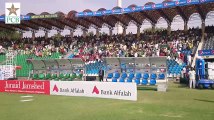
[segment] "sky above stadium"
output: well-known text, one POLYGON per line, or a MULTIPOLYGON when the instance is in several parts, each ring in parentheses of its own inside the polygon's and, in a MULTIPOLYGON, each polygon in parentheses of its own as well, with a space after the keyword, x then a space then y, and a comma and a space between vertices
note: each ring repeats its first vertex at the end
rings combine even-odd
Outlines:
MULTIPOLYGON (((60 11, 66 14, 70 11, 73 10, 80 12, 84 11, 85 9, 89 9, 93 11, 97 11, 100 8, 112 9, 113 7, 117 6, 117 0, 0 0, 0 15, 1 15, 5 13, 5 3, 8 2, 17 2, 21 3, 21 14, 24 15, 31 12, 37 14, 41 14, 42 12, 55 13, 59 11, 60 11)), ((122 6, 123 8, 127 7, 132 4, 136 4, 138 6, 142 6, 146 3, 149 2, 160 3, 164 0, 123 0, 122 6)), ((176 22, 172 23, 172 30, 181 29, 183 29, 183 22, 181 19, 177 19, 176 22)), ((130 25, 127 30, 127 33, 130 32, 136 33, 136 26, 132 25, 130 25)), ((200 26, 200 19, 198 22, 197 20, 187 26, 191 27, 195 27, 200 26)), ((161 19, 160 23, 156 26, 163 27, 167 27, 166 21, 161 19)), ((145 28, 151 27, 150 23, 145 23, 143 27, 141 27, 142 31, 145 28)), ((100 30, 103 32, 108 32, 108 28, 104 28, 100 30)), ((44 32, 40 30, 41 34, 37 33, 37 36, 43 36, 44 32)), ((82 35, 81 30, 76 30, 76 36, 78 32, 79 36, 81 33, 82 35)), ((51 35, 56 33, 56 31, 54 31, 50 33, 51 35)), ((69 31, 61 33, 64 35, 69 31)), ((93 31, 95 31, 93 28, 89 30, 93 31)), ((25 34, 26 36, 30 36, 30 34, 25 34)), ((116 30, 112 32, 115 34, 116 30)))
MULTIPOLYGON (((76 10, 76 11, 80 12, 86 9, 90 9, 93 11, 95 11, 99 9, 100 8, 112 9, 113 7, 117 6, 117 0, 0 0, 0 14, 4 14, 4 8, 5 2, 20 2, 21 4, 21 12, 22 14, 26 14, 30 12, 32 12, 36 14, 40 14, 41 12, 45 12, 54 13, 60 11, 66 13, 67 13, 72 10, 76 10)), ((164 0, 123 0, 123 7, 127 7, 132 4, 135 4, 141 6, 148 2, 154 1, 152 2, 156 3, 160 3, 164 0)))

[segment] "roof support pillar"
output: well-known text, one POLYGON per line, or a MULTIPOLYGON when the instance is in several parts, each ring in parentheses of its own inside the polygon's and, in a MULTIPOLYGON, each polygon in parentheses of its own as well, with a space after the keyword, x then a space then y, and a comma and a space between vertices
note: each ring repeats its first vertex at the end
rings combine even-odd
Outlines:
POLYGON ((123 29, 121 25, 119 23, 117 26, 117 32, 118 34, 122 34, 123 33, 122 29, 123 29))
POLYGON ((21 34, 20 36, 21 40, 23 38, 23 34, 24 32, 19 33, 21 34))
POLYGON ((96 37, 98 38, 99 37, 99 33, 100 29, 98 28, 96 28, 96 37))
POLYGON ((73 38, 75 30, 74 29, 70 29, 70 37, 73 38))
POLYGON ((202 41, 204 41, 205 31, 205 19, 202 19, 201 29, 202 31, 201 30, 202 34, 201 32, 202 36, 202 41))
POLYGON ((87 29, 82 29, 83 33, 82 37, 83 36, 85 39, 87 35, 87 29))
POLYGON ((109 35, 112 36, 113 34, 113 28, 111 27, 109 27, 109 35))
POLYGON ((123 36, 126 36, 126 32, 127 26, 123 26, 123 36))
POLYGON ((23 38, 23 34, 24 32, 23 31, 19 31, 20 36, 21 40, 23 38))
POLYGON ((45 39, 48 39, 48 33, 49 32, 45 31, 45 39))
POLYGON ((45 34, 45 39, 48 39, 48 36, 49 30, 44 30, 45 34))
POLYGON ((141 25, 137 25, 137 38, 141 37, 140 36, 140 31, 141 25))
POLYGON ((35 35, 36 31, 34 30, 30 31, 32 32, 32 40, 35 40, 35 35))
POLYGON ((186 20, 184 20, 184 32, 187 32, 188 30, 188 24, 187 26, 188 21, 186 20))
POLYGON ((153 23, 152 26, 152 33, 155 33, 156 24, 153 23))
POLYGON ((170 35, 171 33, 171 23, 168 23, 167 31, 167 35, 170 35))
POLYGON ((61 32, 61 30, 57 30, 57 34, 60 35, 61 35, 62 30, 61 32))

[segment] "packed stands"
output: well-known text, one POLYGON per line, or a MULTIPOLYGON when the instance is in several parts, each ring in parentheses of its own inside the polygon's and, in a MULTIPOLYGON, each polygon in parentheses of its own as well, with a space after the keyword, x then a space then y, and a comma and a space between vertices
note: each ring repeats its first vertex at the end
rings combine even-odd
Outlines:
POLYGON ((207 38, 204 44, 203 45, 203 50, 213 50, 214 48, 214 38, 212 36, 211 38, 207 38))
MULTIPOLYGON (((8 47, 11 47, 18 52, 17 61, 17 65, 23 66, 23 69, 17 71, 17 76, 28 76, 31 69, 30 65, 26 63, 26 59, 45 59, 68 58, 82 58, 86 63, 86 75, 98 75, 98 70, 104 66, 102 60, 103 57, 147 57, 154 56, 152 57, 161 56, 167 56, 168 58, 167 62, 168 70, 168 75, 179 75, 184 67, 191 64, 191 57, 189 60, 188 58, 194 55, 201 37, 200 33, 200 29, 189 29, 188 32, 179 31, 172 31, 171 35, 167 35, 167 33, 165 30, 153 33, 151 32, 147 32, 141 33, 140 37, 137 37, 137 35, 130 33, 125 36, 121 35, 116 35, 110 36, 106 35, 102 35, 99 37, 92 35, 85 37, 87 38, 74 36, 73 38, 67 37, 63 37, 59 40, 52 38, 45 39, 44 37, 39 37, 32 41, 30 38, 23 38, 22 40, 12 41, 7 40, 1 43, 1 49, 3 55, 5 50, 6 51, 8 47)), ((4 56, 2 55, 0 59, 4 60, 4 56)), ((103 68, 106 69, 106 67, 103 68)))
POLYGON ((214 27, 212 26, 208 26, 206 30, 207 35, 206 36, 203 46, 203 50, 214 50, 214 35, 213 37, 214 33, 213 35, 214 27))

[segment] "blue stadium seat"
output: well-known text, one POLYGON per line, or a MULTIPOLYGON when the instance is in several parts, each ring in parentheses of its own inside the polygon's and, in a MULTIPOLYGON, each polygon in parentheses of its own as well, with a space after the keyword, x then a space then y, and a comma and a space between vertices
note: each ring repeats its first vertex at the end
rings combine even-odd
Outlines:
POLYGON ((158 75, 158 79, 165 79, 165 75, 162 73, 158 75))
POLYGON ((107 79, 111 79, 113 77, 113 73, 109 73, 107 77, 107 79))
POLYGON ((148 79, 149 78, 149 74, 148 73, 144 73, 143 78, 144 79, 148 79))
POLYGON ((127 81, 128 82, 132 82, 132 79, 128 78, 127 81))
POLYGON ((120 77, 120 73, 116 72, 115 71, 114 75, 115 73, 114 78, 118 78, 117 79, 120 77))
POLYGON ((136 79, 140 79, 142 77, 141 73, 137 73, 136 75, 136 79))
POLYGON ((136 79, 135 82, 137 85, 140 84, 140 79, 136 79))
POLYGON ((125 82, 125 79, 124 78, 120 78, 119 82, 125 82))
POLYGON ((118 79, 114 78, 113 77, 112 82, 117 82, 117 80, 118 79))
POLYGON ((156 80, 155 79, 151 79, 150 81, 150 85, 155 85, 156 84, 156 80))
POLYGON ((151 75, 151 79, 156 79, 157 77, 157 75, 153 73, 151 75))
POLYGON ((130 73, 128 77, 128 78, 133 79, 134 77, 134 73, 130 73))
POLYGON ((148 84, 148 80, 147 79, 143 79, 142 82, 143 85, 147 85, 148 84))
POLYGON ((68 57, 69 59, 74 58, 74 54, 72 54, 68 57))
POLYGON ((121 78, 126 78, 127 76, 128 75, 124 72, 123 74, 122 72, 121 78))

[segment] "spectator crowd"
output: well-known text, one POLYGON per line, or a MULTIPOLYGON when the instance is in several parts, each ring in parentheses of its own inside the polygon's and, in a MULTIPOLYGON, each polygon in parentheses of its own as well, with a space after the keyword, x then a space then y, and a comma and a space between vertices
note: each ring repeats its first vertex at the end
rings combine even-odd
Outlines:
MULTIPOLYGON (((197 29, 190 29, 186 32, 180 30, 174 31, 169 35, 167 35, 167 31, 165 30, 153 33, 151 32, 145 32, 140 34, 140 37, 137 37, 137 35, 130 33, 125 36, 119 35, 115 35, 111 36, 107 35, 100 35, 98 38, 94 35, 90 35, 85 38, 81 36, 75 36, 72 38, 68 36, 57 39, 53 37, 46 39, 43 37, 38 37, 33 40, 30 38, 23 38, 18 40, 12 41, 5 38, 4 39, 0 38, 0 53, 4 53, 9 47, 17 51, 21 54, 33 54, 37 56, 41 56, 41 57, 50 55, 54 52, 58 52, 65 56, 73 58, 74 57, 79 57, 87 61, 94 60, 99 60, 105 57, 137 57, 160 56, 166 56, 170 59, 174 59, 178 60, 180 58, 187 63, 191 61, 191 56, 196 50, 197 45, 201 39, 201 30, 196 28, 197 29), (189 55, 185 57, 186 51, 191 51, 189 55)), ((207 27, 207 33, 212 32, 213 26, 211 27, 207 27)), ((210 37, 210 34, 207 34, 207 37, 210 37)))

